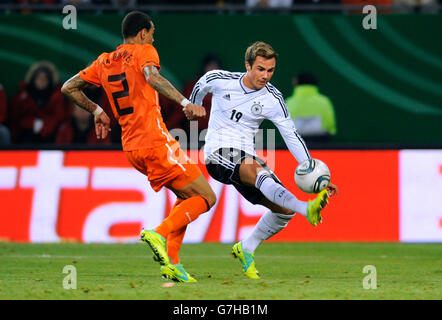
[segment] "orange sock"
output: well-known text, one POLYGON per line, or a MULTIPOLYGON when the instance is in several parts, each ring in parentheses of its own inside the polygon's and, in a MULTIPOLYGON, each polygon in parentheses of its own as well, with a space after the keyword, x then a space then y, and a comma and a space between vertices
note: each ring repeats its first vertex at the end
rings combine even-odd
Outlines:
MULTIPOLYGON (((179 252, 185 233, 187 226, 187 225, 177 231, 170 233, 169 234, 167 238, 167 252, 172 264, 176 264, 180 262, 179 256, 179 252)), ((172 211, 180 204, 185 200, 183 199, 177 198, 177 199, 173 206, 170 211, 172 211)))
POLYGON ((184 201, 184 199, 178 198, 177 198, 174 204, 170 210, 169 215, 170 215, 173 210, 184 201))
POLYGON ((178 264, 180 260, 179 256, 179 252, 187 227, 187 225, 182 228, 174 232, 170 233, 169 234, 167 238, 167 252, 172 264, 178 264))
POLYGON ((206 198, 202 196, 194 196, 183 201, 178 205, 174 206, 169 215, 156 229, 155 231, 161 235, 166 239, 169 233, 177 231, 196 219, 199 215, 209 210, 210 207, 206 198))

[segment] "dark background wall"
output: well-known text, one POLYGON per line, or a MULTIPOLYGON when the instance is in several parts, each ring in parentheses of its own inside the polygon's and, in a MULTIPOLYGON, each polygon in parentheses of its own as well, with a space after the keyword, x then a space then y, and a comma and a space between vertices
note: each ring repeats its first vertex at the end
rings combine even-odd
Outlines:
MULTIPOLYGON (((335 142, 374 143, 433 143, 442 142, 442 40, 442 20, 440 15, 378 15, 376 30, 365 30, 362 26, 363 16, 326 14, 317 15, 267 14, 239 15, 234 14, 151 14, 156 25, 155 43, 160 55, 163 73, 179 88, 188 80, 198 75, 201 61, 205 54, 211 52, 219 55, 225 69, 233 71, 244 71, 244 52, 247 46, 257 40, 269 42, 281 54, 272 83, 287 97, 292 94, 291 79, 299 71, 308 70, 316 74, 320 81, 320 90, 331 98, 336 109, 338 128, 335 142)), ((94 15, 81 13, 78 17, 78 30, 66 30, 62 28, 62 15, 50 14, 14 15, 0 15, 0 78, 10 98, 17 90, 19 81, 23 79, 30 64, 39 60, 51 60, 59 68, 61 80, 65 80, 92 61, 103 51, 111 51, 120 41, 120 26, 123 15, 117 14, 94 15)))

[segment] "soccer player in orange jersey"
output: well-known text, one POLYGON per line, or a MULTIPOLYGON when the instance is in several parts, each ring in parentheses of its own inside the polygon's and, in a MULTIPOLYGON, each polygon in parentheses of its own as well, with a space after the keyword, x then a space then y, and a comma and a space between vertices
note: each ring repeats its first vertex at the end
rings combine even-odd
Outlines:
POLYGON ((158 93, 183 105, 183 111, 188 119, 206 116, 205 109, 201 106, 190 103, 172 84, 159 73, 160 67, 159 56, 153 44, 155 27, 150 17, 142 12, 134 11, 126 15, 122 23, 122 31, 124 43, 117 47, 115 51, 101 54, 91 65, 74 76, 63 85, 62 92, 78 105, 94 115, 97 138, 105 138, 110 130, 110 120, 102 108, 87 98, 81 90, 92 85, 103 87, 111 104, 113 112, 122 129, 122 142, 123 150, 129 161, 135 168, 147 176, 153 189, 158 192, 164 185, 177 195, 177 200, 167 218, 154 230, 142 230, 141 239, 149 245, 154 254, 154 259, 161 263, 161 274, 165 277, 182 282, 193 282, 197 281, 188 274, 180 263, 178 252, 188 224, 194 220, 201 214, 208 211, 216 202, 216 196, 196 164, 191 163, 177 142, 169 133, 163 121, 158 100, 158 93))

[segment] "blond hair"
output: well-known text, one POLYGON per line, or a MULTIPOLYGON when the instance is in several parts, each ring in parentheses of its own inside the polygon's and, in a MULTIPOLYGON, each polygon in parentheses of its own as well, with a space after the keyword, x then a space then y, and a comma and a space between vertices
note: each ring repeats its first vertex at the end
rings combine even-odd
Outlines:
POLYGON ((251 67, 255 61, 257 56, 260 56, 266 59, 268 59, 275 58, 277 61, 278 55, 272 47, 268 44, 264 42, 258 41, 249 46, 246 51, 245 56, 245 61, 249 63, 251 67))

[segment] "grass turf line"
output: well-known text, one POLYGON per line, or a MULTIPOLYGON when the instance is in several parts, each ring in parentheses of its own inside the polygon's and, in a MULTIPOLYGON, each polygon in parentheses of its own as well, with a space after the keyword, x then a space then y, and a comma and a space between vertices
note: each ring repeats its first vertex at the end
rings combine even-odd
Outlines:
POLYGON ((181 261, 188 272, 199 281, 193 284, 179 284, 166 288, 161 286, 167 281, 160 278, 159 265, 152 260, 152 253, 145 244, 76 244, 72 243, 50 244, 30 244, 0 243, 0 299, 193 299, 239 300, 244 299, 280 300, 291 299, 442 299, 442 244, 360 243, 264 243, 255 253, 256 265, 262 276, 262 280, 250 280, 243 275, 239 262, 230 255, 232 245, 209 243, 183 245, 181 252, 181 261), (375 265, 377 272, 377 290, 365 290, 361 284, 366 275, 362 271, 365 265, 375 265), (68 275, 61 272, 66 265, 75 265, 77 273, 77 290, 63 290, 63 279, 68 275))

